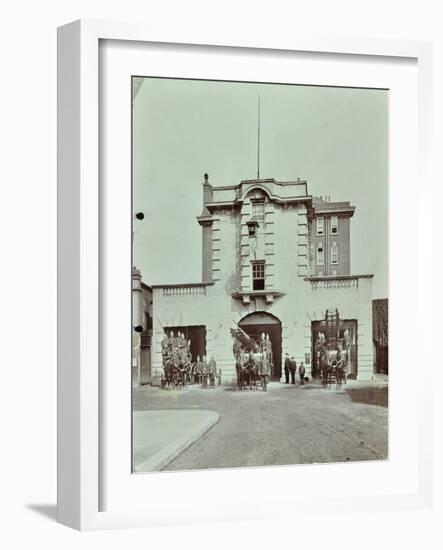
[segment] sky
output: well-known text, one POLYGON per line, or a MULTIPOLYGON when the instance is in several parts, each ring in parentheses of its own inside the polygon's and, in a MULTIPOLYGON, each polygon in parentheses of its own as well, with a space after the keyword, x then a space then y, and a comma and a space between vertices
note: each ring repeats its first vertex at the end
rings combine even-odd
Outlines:
POLYGON ((351 274, 374 274, 373 298, 388 297, 388 122, 389 92, 385 90, 149 78, 133 78, 133 212, 145 212, 144 221, 134 220, 134 246, 133 263, 141 271, 143 280, 148 284, 169 284, 201 281, 201 229, 196 220, 202 209, 202 182, 207 171, 211 185, 236 185, 243 179, 257 178, 257 139, 258 97, 261 105, 260 177, 282 181, 307 180, 309 194, 316 196, 330 195, 332 201, 350 201, 356 208, 351 224, 351 274))

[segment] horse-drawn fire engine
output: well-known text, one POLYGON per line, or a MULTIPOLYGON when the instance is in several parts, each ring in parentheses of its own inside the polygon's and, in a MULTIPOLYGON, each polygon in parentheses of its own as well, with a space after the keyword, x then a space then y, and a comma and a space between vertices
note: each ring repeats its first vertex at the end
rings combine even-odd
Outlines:
POLYGON ((268 335, 263 333, 259 342, 256 341, 239 327, 235 325, 235 328, 231 328, 231 335, 233 338, 233 353, 235 358, 235 362, 237 378, 237 390, 243 390, 245 389, 256 390, 259 385, 263 391, 267 392, 268 383, 273 371, 273 364, 272 345, 268 335))
POLYGON ((318 332, 315 344, 315 352, 317 355, 317 363, 320 367, 320 375, 324 389, 330 389, 334 382, 337 389, 340 389, 343 383, 346 383, 347 371, 350 357, 351 337, 348 329, 345 330, 343 336, 339 338, 339 328, 340 322, 339 317, 339 313, 337 309, 330 309, 326 311, 325 320, 325 332, 318 332))
POLYGON ((190 350, 190 340, 186 340, 183 333, 179 332, 175 336, 172 330, 169 335, 165 335, 161 343, 162 348, 163 368, 164 369, 161 381, 163 389, 170 388, 184 387, 189 380, 192 363, 192 356, 190 350))

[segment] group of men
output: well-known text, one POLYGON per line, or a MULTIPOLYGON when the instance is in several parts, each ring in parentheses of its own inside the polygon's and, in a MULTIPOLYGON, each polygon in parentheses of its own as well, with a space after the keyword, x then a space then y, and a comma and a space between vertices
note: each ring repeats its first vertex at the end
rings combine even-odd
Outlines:
POLYGON ((163 358, 171 357, 179 351, 186 351, 187 354, 190 353, 190 349, 191 341, 186 339, 184 333, 178 331, 177 335, 174 335, 174 331, 172 329, 168 335, 165 330, 161 345, 163 358))
POLYGON ((163 365, 166 366, 173 360, 175 366, 180 368, 187 367, 190 363, 192 359, 191 352, 191 341, 186 339, 184 334, 179 331, 176 336, 172 330, 171 330, 168 337, 166 331, 161 342, 163 365))
POLYGON ((206 360, 206 356, 202 356, 202 360, 198 355, 196 362, 192 364, 190 375, 192 383, 197 384, 201 384, 203 388, 215 387, 216 377, 218 380, 218 385, 222 384, 221 383, 221 371, 217 372, 217 367, 216 362, 213 355, 208 363, 206 360))
POLYGON ((196 362, 192 362, 191 343, 180 330, 175 335, 172 329, 169 334, 165 333, 161 343, 164 371, 162 379, 165 387, 172 383, 174 385, 185 385, 189 383, 201 384, 203 388, 211 387, 215 387, 215 382, 217 378, 220 386, 221 376, 221 372, 217 372, 217 366, 213 355, 208 363, 205 356, 197 356, 196 362))
MULTIPOLYGON (((180 379, 183 384, 190 383, 197 384, 201 384, 203 388, 215 387, 217 379, 219 386, 221 383, 221 371, 217 371, 217 365, 213 355, 208 362, 205 356, 197 356, 196 362, 192 362, 191 345, 191 341, 186 339, 184 333, 178 331, 177 335, 171 330, 168 336, 166 332, 161 342, 163 360, 163 364, 165 368, 165 379, 171 378, 170 370, 173 366, 176 372, 180 374, 180 379)), ((263 362, 272 370, 266 374, 272 376, 273 357, 272 356, 272 345, 268 334, 262 333, 261 338, 258 344, 256 351, 262 354, 263 362)), ((297 372, 297 364, 293 355, 291 358, 286 352, 284 362, 285 384, 296 384, 295 376, 297 372)), ((304 385, 305 381, 305 367, 302 361, 298 367, 298 372, 300 379, 300 385, 304 385)))
MULTIPOLYGON (((291 383, 296 384, 295 377, 297 370, 297 364, 293 355, 291 358, 288 353, 285 353, 284 369, 285 377, 285 383, 287 384, 291 383)), ((298 372, 300 379, 300 385, 305 385, 305 367, 303 362, 301 362, 298 368, 298 372)))

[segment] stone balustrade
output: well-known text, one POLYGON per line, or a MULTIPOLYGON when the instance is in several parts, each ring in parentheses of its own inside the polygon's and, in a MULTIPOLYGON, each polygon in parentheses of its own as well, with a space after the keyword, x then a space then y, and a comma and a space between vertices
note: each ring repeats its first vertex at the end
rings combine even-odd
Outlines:
POLYGON ((312 290, 329 289, 348 289, 353 288, 358 289, 359 285, 359 279, 365 278, 372 277, 372 275, 347 275, 343 276, 321 277, 309 277, 304 280, 310 281, 312 290))
POLYGON ((193 284, 173 285, 155 286, 152 287, 156 289, 160 289, 163 297, 186 297, 205 296, 207 292, 207 288, 210 283, 197 283, 193 284))

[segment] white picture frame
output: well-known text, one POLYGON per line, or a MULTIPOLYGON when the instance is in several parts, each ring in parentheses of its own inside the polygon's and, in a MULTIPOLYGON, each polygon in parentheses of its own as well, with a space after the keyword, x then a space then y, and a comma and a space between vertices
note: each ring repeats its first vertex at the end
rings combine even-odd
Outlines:
MULTIPOLYGON (((129 45, 139 43, 194 44, 203 48, 218 46, 244 51, 248 48, 276 51, 297 51, 323 54, 388 57, 394 59, 411 58, 417 61, 418 73, 418 161, 420 186, 425 190, 430 188, 431 103, 430 98, 431 64, 431 45, 426 42, 420 42, 339 37, 326 37, 298 34, 294 37, 258 36, 253 39, 221 32, 219 36, 188 36, 185 29, 179 33, 175 31, 169 36, 143 25, 96 21, 78 21, 60 28, 58 34, 58 233, 58 276, 59 282, 58 331, 58 519, 60 523, 82 530, 169 524, 192 521, 192 514, 166 513, 162 506, 141 508, 124 504, 104 511, 101 506, 100 485, 103 481, 101 417, 100 310, 103 295, 100 284, 101 262, 99 212, 104 206, 101 202, 99 170, 100 147, 99 134, 99 101, 100 41, 126 41, 129 45)), ((365 511, 431 507, 432 498, 432 448, 431 433, 432 405, 424 390, 424 381, 416 385, 418 442, 418 471, 416 488, 379 495, 349 495, 340 499, 341 510, 358 507, 365 511)), ((252 519, 260 516, 256 509, 230 508, 224 500, 218 508, 199 514, 199 521, 216 521, 237 518, 252 519)), ((423 286, 423 273, 417 272, 417 281, 419 285, 417 299, 420 315, 430 315, 431 303, 430 289, 423 286)), ((321 496, 303 500, 303 510, 325 511, 332 504, 321 496)), ((420 253, 422 262, 432 265, 431 246, 424 246, 420 253)), ((416 226, 429 227, 431 220, 420 211, 416 226)), ((281 502, 296 507, 301 505, 292 496, 282 495, 281 502)), ((155 492, 167 478, 161 478, 159 484, 152 478, 151 500, 155 499, 155 492)), ((211 471, 199 474, 205 481, 220 474, 211 471)), ((174 474, 176 482, 190 473, 174 474)), ((257 507, 264 507, 265 495, 257 507)), ((267 477, 274 475, 268 468, 267 477)))

